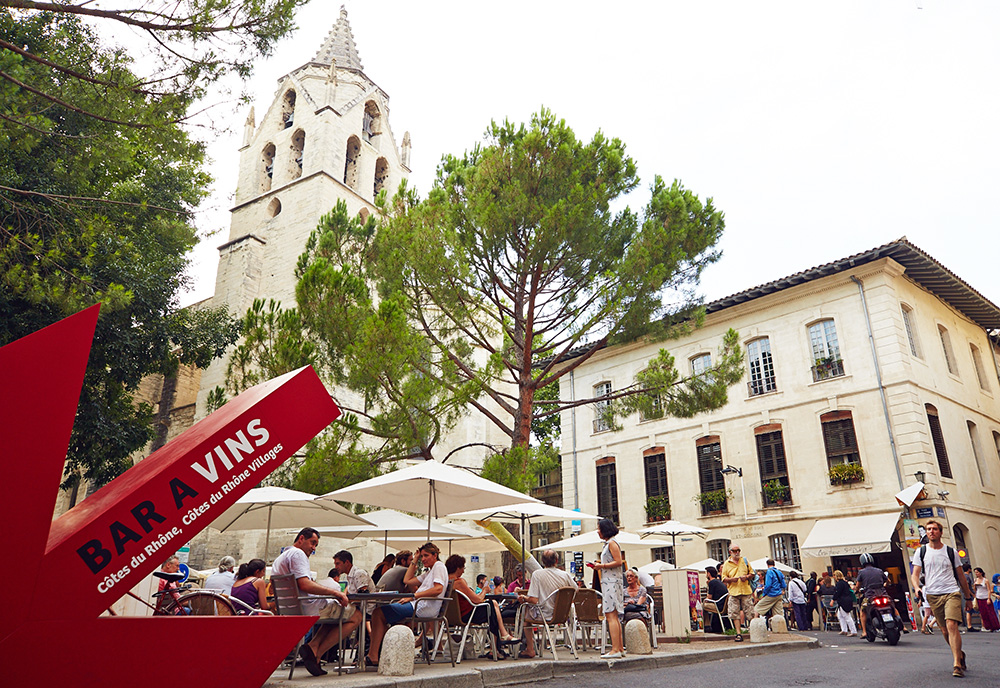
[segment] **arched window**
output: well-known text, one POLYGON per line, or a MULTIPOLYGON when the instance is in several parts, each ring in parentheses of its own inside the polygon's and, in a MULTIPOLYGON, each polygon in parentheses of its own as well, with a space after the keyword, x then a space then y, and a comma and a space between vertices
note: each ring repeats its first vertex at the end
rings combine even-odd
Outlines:
POLYGON ((833 319, 826 319, 815 323, 809 326, 808 330, 813 360, 812 374, 815 382, 845 375, 835 323, 833 319))
POLYGON ((731 540, 727 539, 717 539, 706 542, 709 557, 721 563, 725 561, 728 557, 729 548, 731 544, 731 540))
POLYGON ((910 352, 912 356, 920 358, 920 352, 919 343, 917 338, 913 321, 914 317, 912 308, 905 304, 901 304, 901 312, 903 320, 904 328, 906 334, 910 352))
POLYGON ((373 189, 373 197, 377 197, 380 191, 382 191, 385 186, 389 176, 389 168, 387 160, 383 157, 379 157, 376 162, 375 169, 373 189))
POLYGON ((362 224, 366 223, 369 217, 370 217, 370 213, 367 208, 362 208, 359 212, 357 216, 359 220, 362 224))
POLYGON ((958 374, 953 350, 949 332, 945 327, 939 324, 938 329, 944 355, 948 371, 950 373, 957 376, 958 374))
POLYGON ((967 421, 968 430, 973 453, 980 480, 982 486, 986 487, 988 475, 983 462, 983 452, 979 438, 978 429, 975 423, 971 421, 967 421))
POLYGON ((373 100, 366 101, 363 119, 363 133, 366 138, 365 140, 371 142, 377 135, 381 133, 381 114, 377 105, 373 100))
POLYGON ((351 136, 348 140, 346 150, 346 154, 344 178, 344 183, 351 188, 357 190, 358 178, 358 170, 361 150, 360 141, 356 136, 351 136))
POLYGON ((282 207, 279 198, 273 198, 270 202, 267 207, 267 213, 269 217, 274 217, 280 214, 282 207))
POLYGON ((282 128, 290 128, 294 122, 294 113, 296 98, 296 94, 294 90, 289 90, 283 96, 281 104, 280 119, 282 123, 282 128))
POLYGON ((777 562, 781 562, 798 570, 802 570, 802 566, 797 535, 788 533, 781 533, 770 536, 771 558, 777 562))
POLYGON ((616 523, 620 523, 617 488, 615 457, 605 457, 596 461, 598 509, 598 515, 604 518, 608 518, 616 523))
POLYGON ((982 390, 986 391, 990 391, 990 387, 983 363, 982 357, 979 348, 970 343, 970 350, 979 384, 982 390))
POLYGON ((749 396, 754 396, 777 390, 772 354, 768 337, 762 337, 747 343, 747 358, 749 366, 750 378, 748 385, 749 396))
POLYGON ((264 148, 262 152, 260 182, 260 191, 269 191, 272 183, 274 168, 275 146, 269 142, 264 148))
POLYGON ((925 410, 927 417, 935 454, 939 468, 940 476, 953 479, 953 475, 944 439, 937 408, 930 404, 925 404, 925 410))
POLYGON ((303 162, 305 138, 305 134, 303 130, 299 129, 292 136, 290 147, 290 152, 289 175, 290 179, 296 179, 302 176, 303 168, 303 162))

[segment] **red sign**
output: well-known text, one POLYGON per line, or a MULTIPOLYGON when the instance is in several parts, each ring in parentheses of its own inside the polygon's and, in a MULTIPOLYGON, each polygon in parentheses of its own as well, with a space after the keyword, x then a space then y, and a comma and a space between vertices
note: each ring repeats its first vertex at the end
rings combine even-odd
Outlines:
POLYGON ((29 583, 8 599, 0 632, 0 666, 4 667, 5 686, 51 684, 66 681, 78 686, 212 684, 261 685, 311 624, 313 617, 208 617, 96 618, 223 511, 341 414, 311 367, 297 370, 246 391, 56 520, 51 519, 98 311, 96 306, 0 349, 0 417, 5 447, 0 463, 4 475, 0 522, 17 526, 0 529, 0 545, 17 559, 17 579, 29 583), (183 659, 177 656, 180 641, 183 645, 183 659))

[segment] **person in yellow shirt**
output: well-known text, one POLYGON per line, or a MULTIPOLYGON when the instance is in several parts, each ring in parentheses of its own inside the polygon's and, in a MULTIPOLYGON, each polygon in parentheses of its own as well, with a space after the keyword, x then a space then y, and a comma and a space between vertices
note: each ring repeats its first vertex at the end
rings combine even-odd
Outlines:
MULTIPOLYGON (((723 563, 720 570, 720 574, 729 591, 728 604, 728 614, 734 622, 739 618, 740 628, 747 624, 754 616, 753 589, 750 581, 754 578, 755 572, 746 559, 741 556, 741 547, 736 544, 730 544, 730 558, 723 563)), ((737 639, 742 638, 737 634, 737 639)))

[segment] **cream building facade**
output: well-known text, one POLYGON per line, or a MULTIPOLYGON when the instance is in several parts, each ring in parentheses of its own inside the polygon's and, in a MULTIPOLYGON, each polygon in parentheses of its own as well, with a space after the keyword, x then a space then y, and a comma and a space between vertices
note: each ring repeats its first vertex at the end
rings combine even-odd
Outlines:
MULTIPOLYGON (((688 419, 624 419, 620 430, 609 429, 589 406, 563 415, 563 504, 614 518, 630 532, 652 524, 645 509, 649 497, 667 497, 673 519, 711 530, 707 538, 679 537, 675 561, 681 565, 727 556, 729 542, 739 542, 749 560, 770 556, 807 572, 839 568, 852 573, 862 551, 875 552, 877 564, 897 575, 908 573, 905 527, 933 516, 945 523, 949 541, 987 571, 1000 570, 1000 386, 997 362, 1000 309, 922 251, 904 239, 710 303, 704 327, 667 345, 681 372, 698 371, 711 360, 729 327, 738 331, 746 353, 745 379, 732 388, 725 408, 688 419), (926 484, 923 494, 906 509, 894 496, 920 479, 926 484)), ((637 342, 604 349, 562 381, 561 399, 595 397, 628 387, 661 346, 637 342)), ((636 564, 650 560, 646 551, 627 553, 636 564)))

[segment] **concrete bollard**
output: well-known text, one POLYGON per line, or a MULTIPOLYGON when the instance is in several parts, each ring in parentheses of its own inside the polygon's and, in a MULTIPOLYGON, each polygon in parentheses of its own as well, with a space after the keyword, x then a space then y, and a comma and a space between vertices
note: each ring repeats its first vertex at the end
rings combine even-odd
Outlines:
POLYGON ((387 631, 382 642, 378 670, 379 674, 390 676, 408 676, 413 675, 414 667, 414 648, 415 638, 411 629, 404 625, 396 625, 387 631))
POLYGON ((641 619, 632 619, 626 624, 624 632, 624 645, 627 653, 637 655, 648 655, 653 654, 648 631, 646 624, 641 619))
POLYGON ((770 631, 776 634, 788 634, 788 630, 787 623, 783 615, 777 614, 770 618, 770 631))
POLYGON ((761 643, 768 642, 768 633, 766 621, 763 617, 758 616, 751 620, 749 628, 750 636, 750 642, 755 643, 761 643))

